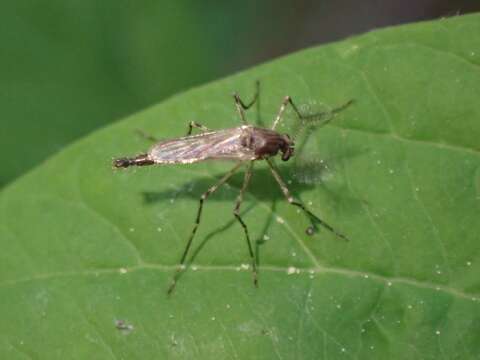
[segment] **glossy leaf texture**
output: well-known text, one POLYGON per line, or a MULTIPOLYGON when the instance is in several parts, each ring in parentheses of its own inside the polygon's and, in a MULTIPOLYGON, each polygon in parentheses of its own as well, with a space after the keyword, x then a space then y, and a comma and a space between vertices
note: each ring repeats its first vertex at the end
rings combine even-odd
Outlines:
MULTIPOLYGON (((0 196, 0 296, 1 300, 0 357, 7 359, 149 359, 153 358, 206 359, 470 359, 480 358, 480 147, 478 139, 480 132, 480 16, 471 15, 383 30, 294 54, 214 83, 187 92, 82 139, 8 187, 0 196), (276 162, 290 189, 307 206, 350 238, 347 243, 322 230, 313 236, 306 235, 307 219, 286 201, 264 164, 258 163, 241 209, 259 257, 259 288, 253 286, 245 237, 232 212, 244 175, 240 173, 206 201, 201 225, 193 245, 194 259, 169 298, 165 293, 194 223, 200 195, 234 164, 210 162, 200 164, 113 170, 111 158, 142 153, 151 145, 136 134, 136 128, 163 139, 184 135, 192 119, 214 130, 240 125, 231 94, 235 90, 247 101, 252 96, 255 79, 262 81, 259 107, 248 112, 248 119, 270 125, 284 96, 289 94, 306 111, 328 110, 353 98, 355 103, 340 113, 328 125, 314 130, 297 143, 297 161, 276 162)), ((288 110, 282 131, 289 132, 295 121, 294 113, 288 110)))

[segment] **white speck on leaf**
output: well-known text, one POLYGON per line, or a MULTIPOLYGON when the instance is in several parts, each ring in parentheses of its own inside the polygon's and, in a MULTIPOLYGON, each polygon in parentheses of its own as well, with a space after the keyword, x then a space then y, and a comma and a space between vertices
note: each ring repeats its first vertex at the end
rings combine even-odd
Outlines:
POLYGON ((130 333, 130 332, 134 330, 134 326, 132 324, 128 324, 125 320, 118 319, 120 320, 115 320, 115 327, 119 330, 124 334, 126 335, 130 333))
POLYGON ((289 268, 288 266, 287 273, 289 275, 291 275, 297 273, 297 270, 299 273, 299 269, 296 268, 292 266, 290 266, 289 268))
POLYGON ((247 264, 241 264, 241 266, 240 266, 242 270, 248 270, 250 266, 247 264))

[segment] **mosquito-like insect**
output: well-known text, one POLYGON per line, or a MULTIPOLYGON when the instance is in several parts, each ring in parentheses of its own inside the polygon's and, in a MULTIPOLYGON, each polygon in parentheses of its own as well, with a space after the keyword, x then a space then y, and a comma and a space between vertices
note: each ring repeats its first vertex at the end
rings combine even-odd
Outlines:
POLYGON ((201 220, 204 201, 239 170, 242 165, 246 165, 244 179, 233 210, 233 214, 243 229, 250 256, 254 285, 258 287, 257 272, 257 263, 250 238, 248 227, 240 215, 240 207, 246 190, 251 179, 254 162, 258 160, 266 160, 272 174, 289 203, 301 209, 307 216, 312 224, 307 229, 307 234, 313 234, 319 224, 340 238, 347 240, 347 238, 310 211, 300 202, 295 200, 270 159, 280 152, 282 161, 286 161, 294 154, 294 140, 288 134, 281 134, 275 130, 281 119, 287 105, 291 106, 301 122, 305 125, 310 121, 321 120, 322 126, 332 119, 334 114, 344 109, 351 104, 352 100, 339 107, 327 112, 305 115, 300 112, 290 96, 286 96, 283 100, 277 115, 270 129, 252 126, 247 123, 245 113, 257 100, 259 96, 259 85, 257 81, 256 92, 251 102, 246 104, 241 100, 238 94, 233 94, 236 107, 242 123, 240 127, 218 130, 210 130, 204 126, 193 121, 189 123, 187 136, 174 139, 161 141, 152 146, 148 152, 131 158, 127 157, 115 159, 113 165, 117 168, 126 168, 130 166, 138 166, 176 164, 189 164, 209 160, 228 160, 235 161, 236 165, 217 182, 201 195, 194 225, 183 253, 177 270, 168 289, 168 295, 173 291, 180 274, 185 268, 185 264, 189 250, 201 220), (196 135, 191 135, 194 128, 200 129, 201 133, 196 135), (325 119, 325 115, 331 115, 325 119))

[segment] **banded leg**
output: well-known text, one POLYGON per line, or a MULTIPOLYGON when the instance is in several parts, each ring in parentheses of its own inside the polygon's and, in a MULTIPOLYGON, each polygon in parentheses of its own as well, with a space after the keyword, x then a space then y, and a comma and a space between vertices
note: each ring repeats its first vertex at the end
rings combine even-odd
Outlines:
POLYGON ((208 128, 194 121, 191 121, 189 124, 189 128, 187 134, 187 136, 191 135, 193 128, 197 128, 204 132, 211 131, 208 128))
POLYGON ((183 253, 180 261, 179 266, 173 277, 172 282, 167 292, 169 294, 174 290, 177 280, 181 272, 185 269, 184 265, 190 248, 194 237, 201 220, 201 216, 204 202, 207 198, 229 179, 240 167, 244 163, 240 161, 237 165, 226 174, 215 184, 209 188, 206 192, 201 195, 199 202, 199 206, 194 226, 191 233, 186 246, 183 253))
MULTIPOLYGON (((290 96, 286 96, 282 102, 282 104, 272 126, 272 130, 274 130, 280 121, 285 110, 287 105, 290 104, 294 110, 296 114, 300 120, 311 120, 318 119, 325 115, 333 115, 343 110, 353 103, 353 100, 350 100, 344 104, 330 111, 319 112, 312 114, 302 114, 298 108, 292 100, 290 96)), ((323 123, 323 125, 331 121, 332 117, 326 119, 323 123)))
POLYGON ((253 276, 253 281, 255 286, 258 286, 257 273, 255 253, 254 253, 249 234, 247 226, 243 220, 240 215, 240 207, 243 200, 243 197, 252 175, 253 161, 251 161, 247 168, 245 173, 243 185, 237 198, 236 203, 234 210, 234 215, 239 222, 242 227, 244 231, 251 260, 253 276))
POLYGON ((260 85, 259 81, 256 81, 256 88, 254 96, 250 103, 246 104, 242 101, 238 93, 234 93, 233 95, 235 102, 236 107, 241 119, 243 124, 247 124, 247 122, 245 116, 245 111, 249 109, 257 100, 259 96, 259 89, 260 85))
POLYGON ((275 179, 279 185, 284 195, 289 203, 300 208, 309 218, 311 225, 306 231, 309 236, 316 230, 316 223, 318 223, 338 237, 348 241, 348 238, 344 235, 335 230, 333 227, 318 217, 306 208, 301 202, 295 201, 291 194, 286 185, 276 170, 271 160, 267 158, 266 160, 275 179))

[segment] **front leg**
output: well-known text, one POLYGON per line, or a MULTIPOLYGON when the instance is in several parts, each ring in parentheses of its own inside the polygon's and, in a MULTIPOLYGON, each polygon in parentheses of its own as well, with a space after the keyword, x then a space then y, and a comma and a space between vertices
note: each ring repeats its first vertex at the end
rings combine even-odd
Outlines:
POLYGON ((308 235, 312 235, 316 229, 316 224, 318 223, 326 229, 331 232, 339 238, 343 239, 348 241, 348 238, 344 235, 340 233, 330 225, 307 209, 301 202, 295 201, 285 183, 280 176, 273 165, 272 161, 267 158, 266 160, 269 167, 273 176, 279 185, 282 192, 290 204, 296 206, 302 210, 306 214, 310 220, 311 226, 307 228, 306 232, 308 235))

